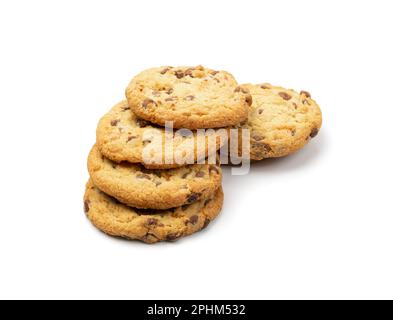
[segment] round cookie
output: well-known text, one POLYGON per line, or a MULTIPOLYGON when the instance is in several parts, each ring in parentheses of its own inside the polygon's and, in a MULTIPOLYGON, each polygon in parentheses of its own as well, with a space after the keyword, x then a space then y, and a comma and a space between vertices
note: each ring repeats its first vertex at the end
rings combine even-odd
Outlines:
POLYGON ((97 228, 110 235, 126 238, 132 240, 138 240, 148 243, 154 243, 162 241, 173 241, 185 236, 190 235, 206 227, 211 221, 217 217, 221 210, 223 202, 223 194, 221 186, 215 193, 214 198, 207 200, 202 200, 189 205, 170 210, 138 210, 118 203, 115 199, 101 192, 90 180, 87 184, 84 199, 84 206, 85 212, 88 218, 97 228))
POLYGON ((180 206, 198 201, 212 198, 216 191, 221 186, 221 170, 218 166, 211 164, 199 164, 184 166, 176 169, 160 170, 147 170, 142 165, 138 164, 123 163, 117 164, 103 157, 95 145, 91 151, 88 158, 88 168, 92 182, 101 190, 111 196, 123 203, 132 207, 148 209, 167 209, 180 206))
POLYGON ((192 163, 196 163, 199 159, 205 159, 208 154, 215 153, 225 141, 222 141, 216 133, 211 130, 207 131, 205 135, 200 135, 195 132, 180 130, 174 130, 175 134, 169 138, 173 138, 173 147, 169 147, 165 140, 167 135, 164 128, 155 125, 147 121, 140 119, 130 110, 127 101, 122 101, 113 107, 100 121, 97 128, 97 145, 101 153, 107 158, 117 162, 127 161, 133 163, 142 163, 146 168, 157 169, 163 169, 180 167, 186 164, 176 161, 185 153, 190 154, 193 159, 192 163), (144 155, 144 150, 151 148, 157 148, 162 151, 156 162, 148 161, 144 155), (166 157, 171 161, 165 161, 166 157))
POLYGON ((141 118, 163 126, 166 121, 173 121, 174 128, 187 128, 191 129, 204 128, 216 128, 236 125, 246 119, 251 99, 250 95, 246 94, 239 90, 237 82, 232 75, 225 71, 217 71, 199 66, 195 67, 162 67, 145 70, 134 78, 126 89, 127 100, 134 113, 141 118))
POLYGON ((315 101, 311 99, 311 95, 305 91, 298 93, 292 90, 266 84, 256 85, 247 84, 241 85, 242 91, 252 94, 252 103, 247 122, 236 127, 241 128, 246 128, 250 130, 250 158, 253 160, 260 160, 266 158, 280 157, 288 155, 302 148, 309 140, 317 135, 321 127, 322 121, 322 116, 320 108, 315 101))

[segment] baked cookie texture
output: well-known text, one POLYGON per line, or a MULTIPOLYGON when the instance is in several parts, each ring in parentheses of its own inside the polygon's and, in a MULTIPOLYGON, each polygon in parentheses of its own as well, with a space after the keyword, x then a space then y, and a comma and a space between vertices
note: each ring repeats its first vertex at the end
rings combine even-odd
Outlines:
POLYGON ((122 203, 132 207, 150 209, 167 209, 193 203, 197 201, 201 201, 212 198, 217 190, 221 185, 222 175, 220 167, 214 164, 192 165, 182 167, 174 169, 162 170, 147 170, 141 164, 121 163, 118 164, 104 157, 99 151, 97 146, 93 146, 88 158, 88 169, 92 182, 101 190, 107 194, 115 198, 122 203))
POLYGON ((248 110, 251 103, 251 96, 239 90, 237 82, 231 74, 225 71, 217 71, 198 66, 196 67, 162 67, 149 69, 142 72, 133 79, 126 90, 127 100, 133 112, 139 117, 160 125, 165 125, 165 121, 173 121, 174 128, 187 128, 191 129, 204 128, 216 128, 232 126, 247 119, 248 110))
POLYGON ((86 190, 84 198, 84 206, 85 212, 89 220, 99 229, 109 235, 121 237, 133 240, 138 240, 148 243, 154 243, 162 241, 173 241, 185 236, 190 235, 204 228, 214 219, 218 216, 221 210, 223 202, 223 195, 221 187, 217 190, 213 198, 208 200, 201 200, 189 205, 170 210, 138 210, 121 204, 111 197, 101 192, 90 180, 86 186, 86 190))
POLYGON ((246 128, 250 130, 250 156, 251 160, 260 160, 266 158, 282 157, 290 154, 302 148, 309 140, 317 135, 322 125, 322 115, 319 107, 308 92, 302 90, 299 94, 293 90, 280 87, 266 83, 258 85, 248 84, 241 85, 242 91, 249 92, 252 96, 252 102, 247 121, 237 126, 237 128, 246 128))
POLYGON ((214 153, 225 143, 218 134, 210 130, 206 130, 206 134, 202 135, 188 130, 174 130, 175 134, 168 137, 174 140, 171 148, 166 141, 167 135, 164 128, 153 124, 145 120, 138 118, 130 109, 126 101, 122 101, 113 107, 99 122, 96 133, 97 139, 97 145, 101 153, 107 158, 113 161, 118 162, 127 161, 133 163, 142 163, 146 168, 155 169, 164 169, 180 167, 187 163, 180 163, 177 161, 184 153, 191 154, 194 163, 201 159, 205 159, 207 155, 214 153), (162 151, 158 157, 158 161, 146 161, 143 152, 149 149, 154 154, 157 149, 162 151), (169 157, 171 163, 163 160, 169 157))
POLYGON ((194 67, 162 67, 145 70, 131 80, 126 90, 126 100, 115 105, 99 122, 96 133, 97 140, 88 157, 88 169, 90 176, 84 195, 84 207, 86 215, 93 225, 108 235, 151 243, 176 240, 194 233, 204 228, 219 215, 223 205, 222 172, 219 163, 210 164, 204 159, 219 152, 223 155, 238 151, 238 155, 229 154, 233 165, 247 157, 253 160, 286 156, 302 148, 309 140, 317 135, 322 125, 322 116, 320 108, 307 91, 298 92, 269 84, 249 84, 239 85, 231 74, 225 71, 217 71, 200 66, 194 67), (237 144, 222 148, 233 131, 228 129, 238 129, 237 144), (250 152, 243 151, 246 140, 242 140, 242 129, 250 129, 250 152), (174 130, 165 130, 164 125, 173 125, 174 130))

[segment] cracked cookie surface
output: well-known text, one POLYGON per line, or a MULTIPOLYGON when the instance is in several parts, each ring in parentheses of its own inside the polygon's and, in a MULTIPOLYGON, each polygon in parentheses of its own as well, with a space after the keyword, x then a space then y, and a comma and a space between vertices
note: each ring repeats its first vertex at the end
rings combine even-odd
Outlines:
POLYGON ((214 219, 218 216, 221 210, 223 202, 223 194, 221 186, 216 192, 213 198, 208 200, 202 200, 189 205, 170 210, 138 210, 121 204, 95 187, 93 183, 89 181, 86 186, 86 190, 84 198, 84 208, 87 218, 99 229, 109 235, 121 237, 132 240, 138 240, 148 243, 154 243, 162 241, 173 241, 185 236, 190 235, 203 229, 214 219))
POLYGON ((319 107, 308 92, 304 91, 298 93, 293 90, 275 86, 266 83, 258 85, 247 84, 241 85, 242 91, 249 92, 252 96, 252 103, 247 122, 236 127, 241 128, 246 128, 250 130, 250 158, 253 160, 260 160, 265 158, 280 157, 288 155, 302 148, 309 140, 317 135, 322 125, 322 115, 319 107))
POLYGON ((132 80, 126 90, 127 99, 131 108, 138 117, 163 126, 166 121, 173 121, 174 128, 187 128, 191 129, 204 128, 216 128, 234 125, 245 120, 251 103, 251 97, 240 90, 234 77, 226 71, 217 71, 199 66, 195 67, 162 67, 149 69, 142 72, 132 80))
POLYGON ((100 121, 98 125, 96 134, 97 138, 97 145, 101 153, 107 158, 116 162, 127 161, 133 163, 142 163, 146 168, 157 169, 163 169, 180 167, 186 164, 178 161, 186 153, 185 160, 189 154, 191 162, 196 163, 198 160, 203 159, 208 155, 216 152, 225 141, 221 141, 218 133, 211 130, 206 130, 206 135, 198 134, 194 131, 184 130, 174 130, 174 136, 172 133, 169 138, 164 128, 157 126, 147 121, 140 119, 130 110, 127 101, 122 101, 113 107, 100 121), (144 156, 144 152, 151 152, 153 156, 150 158, 144 156), (168 139, 173 139, 173 146, 167 143, 168 139), (158 155, 158 161, 155 161, 155 155, 158 155), (170 161, 163 161, 169 158, 170 161))
POLYGON ((166 209, 180 206, 198 201, 212 198, 216 191, 221 185, 222 174, 219 166, 212 164, 198 164, 190 165, 174 169, 160 170, 147 170, 140 164, 122 163, 118 164, 107 159, 101 154, 95 145, 91 151, 88 158, 88 168, 92 182, 101 190, 121 202, 132 207, 148 209, 166 209))

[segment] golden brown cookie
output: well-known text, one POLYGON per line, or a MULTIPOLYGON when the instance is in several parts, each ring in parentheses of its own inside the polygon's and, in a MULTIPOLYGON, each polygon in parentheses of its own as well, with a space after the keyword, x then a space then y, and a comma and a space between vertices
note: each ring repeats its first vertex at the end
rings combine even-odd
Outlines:
POLYGON ((127 99, 132 110, 138 117, 163 126, 166 121, 173 121, 174 128, 187 128, 191 129, 204 128, 217 128, 231 126, 246 120, 251 97, 239 90, 237 83, 233 76, 225 71, 217 71, 199 66, 195 67, 162 67, 145 70, 133 79, 126 90, 127 99))
POLYGON ((97 228, 110 235, 121 237, 132 240, 138 240, 148 243, 154 243, 162 241, 173 241, 185 236, 190 235, 206 227, 211 221, 217 217, 221 210, 223 202, 223 193, 221 187, 217 190, 213 198, 208 200, 202 200, 189 205, 170 210, 144 210, 131 208, 121 204, 111 197, 102 192, 89 181, 87 184, 84 199, 84 204, 85 212, 88 218, 97 228))
POLYGON ((107 159, 101 154, 95 145, 89 154, 88 163, 88 168, 92 182, 101 190, 125 204, 136 208, 167 209, 180 206, 198 201, 212 198, 216 191, 221 186, 221 170, 219 166, 211 164, 196 165, 189 165, 174 169, 162 170, 148 170, 139 164, 121 163, 117 164, 107 159))
POLYGON ((252 103, 247 122, 236 127, 250 130, 250 158, 253 160, 260 160, 265 158, 280 157, 288 155, 302 148, 309 140, 317 135, 321 127, 322 121, 322 115, 319 107, 308 92, 304 91, 298 93, 292 90, 266 84, 256 85, 249 84, 241 85, 242 91, 252 95, 252 103))
POLYGON ((214 130, 207 130, 205 135, 199 134, 186 130, 175 130, 169 137, 164 128, 153 124, 147 121, 139 119, 130 109, 126 101, 122 101, 113 107, 100 121, 97 128, 97 145, 101 153, 107 158, 116 162, 127 161, 133 163, 142 163, 146 168, 157 169, 163 169, 180 167, 185 164, 196 163, 198 160, 203 159, 209 154, 215 153, 225 141, 221 140, 214 130), (144 152, 154 155, 152 159, 146 158, 144 152), (184 162, 179 162, 178 159, 187 159, 190 154, 190 161, 184 162), (173 139, 173 147, 168 143, 169 139, 173 139))

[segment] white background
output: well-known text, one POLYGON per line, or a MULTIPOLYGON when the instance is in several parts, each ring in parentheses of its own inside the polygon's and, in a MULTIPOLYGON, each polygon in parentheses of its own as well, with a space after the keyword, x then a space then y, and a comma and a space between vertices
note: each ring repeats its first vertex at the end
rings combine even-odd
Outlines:
POLYGON ((392 122, 393 26, 391 1, 68 1, 0 1, 0 105, 1 109, 0 244, 0 298, 65 298, 194 299, 357 298, 393 298, 392 122), (92 227, 83 214, 82 199, 87 178, 86 157, 95 139, 95 128, 100 117, 114 104, 124 98, 124 90, 130 79, 145 68, 164 65, 197 65, 231 71, 239 82, 270 82, 277 85, 310 91, 322 108, 324 121, 320 135, 301 151, 285 159, 264 161, 254 165, 248 176, 231 176, 228 168, 224 171, 225 205, 221 216, 205 231, 174 243, 148 245, 109 238, 92 227))

